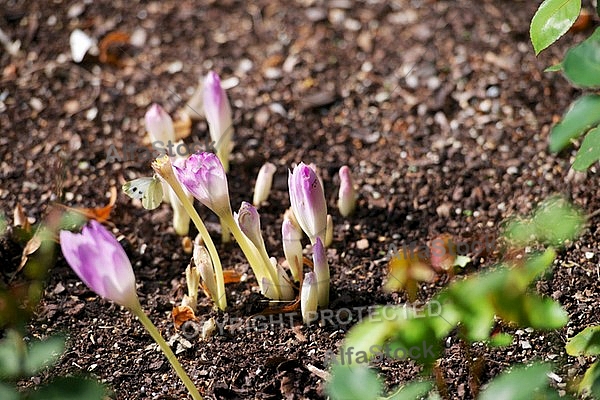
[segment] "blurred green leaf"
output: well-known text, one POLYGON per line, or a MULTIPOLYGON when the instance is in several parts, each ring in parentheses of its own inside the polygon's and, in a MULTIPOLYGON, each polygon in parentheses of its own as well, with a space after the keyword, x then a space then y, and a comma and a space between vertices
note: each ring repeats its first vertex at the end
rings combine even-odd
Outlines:
POLYGON ((596 88, 600 86, 600 27, 593 34, 580 44, 571 48, 568 50, 562 63, 564 74, 572 83, 581 87, 592 88, 596 88))
POLYGON ((27 375, 32 376, 36 374, 41 370, 55 363, 65 350, 65 338, 61 335, 57 335, 45 339, 32 341, 29 345, 27 355, 24 360, 23 371, 27 375))
POLYGON ((600 160, 600 128, 596 127, 589 131, 585 137, 577 154, 574 162, 572 166, 574 170, 583 171, 590 167, 594 163, 600 160))
POLYGON ((567 201, 560 197, 552 197, 541 203, 536 209, 533 216, 533 222, 535 226, 536 234, 540 241, 546 244, 557 246, 563 245, 566 240, 575 240, 581 233, 584 227, 585 222, 585 218, 582 212, 581 212, 567 201))
POLYGON ((519 366, 511 369, 511 371, 503 373, 490 382, 486 389, 480 393, 478 400, 496 400, 501 399, 520 400, 543 399, 545 400, 559 398, 558 393, 549 387, 547 374, 551 372, 550 366, 545 364, 535 364, 529 367, 519 366))
POLYGON ((74 377, 62 377, 56 379, 50 383, 28 394, 24 399, 29 400, 101 400, 105 398, 106 394, 106 389, 103 385, 96 381, 89 379, 74 377))
POLYGON ((411 382, 398 388, 398 389, 382 399, 386 400, 419 400, 424 396, 431 390, 433 386, 432 382, 428 381, 418 381, 414 382, 411 382))
POLYGON ((587 328, 569 340, 566 345, 566 350, 569 355, 574 356, 581 356, 579 355, 591 356, 600 355, 600 325, 587 328))
POLYGON ((579 15, 581 7, 581 0, 544 0, 536 12, 532 19, 530 27, 530 36, 536 55, 556 41, 569 30, 579 15))
POLYGON ((513 340, 513 336, 509 334, 505 333, 499 333, 492 336, 491 337, 489 342, 491 346, 496 347, 505 347, 511 345, 513 340))
POLYGON ((581 394, 591 394, 595 399, 600 399, 600 361, 596 361, 586 372, 584 376, 579 385, 578 390, 581 394))
POLYGON ((562 62, 548 67, 543 71, 545 72, 557 72, 562 70, 563 68, 562 62))
POLYGON ((535 229, 530 219, 512 218, 506 222, 506 225, 504 229, 503 234, 513 245, 521 246, 525 246, 536 240, 535 229))
POLYGON ((380 397, 382 390, 382 383, 375 373, 364 364, 348 366, 348 365, 335 364, 331 372, 331 378, 326 387, 327 394, 334 400, 375 400, 380 397))
POLYGON ((25 347, 21 337, 16 330, 8 330, 5 338, 0 343, 0 379, 5 380, 16 380, 22 376, 22 369, 21 367, 25 352, 25 347))
POLYGON ((600 95, 586 95, 581 97, 573 103, 564 115, 561 122, 553 127, 550 134, 550 143, 549 147, 552 152, 558 152, 565 148, 569 144, 571 140, 578 137, 600 122, 600 95))
POLYGON ((5 233, 7 226, 6 218, 4 214, 1 211, 0 213, 0 236, 3 236, 5 233))
POLYGON ((15 388, 8 385, 4 383, 0 382, 0 399, 5 400, 20 400, 20 395, 15 388))

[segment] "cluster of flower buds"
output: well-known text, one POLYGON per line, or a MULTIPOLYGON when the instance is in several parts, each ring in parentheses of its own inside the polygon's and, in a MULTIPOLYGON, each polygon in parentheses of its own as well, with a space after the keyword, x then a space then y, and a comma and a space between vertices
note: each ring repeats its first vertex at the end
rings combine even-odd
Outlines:
MULTIPOLYGON (((301 292, 301 310, 304 322, 310 323, 318 307, 325 308, 329 303, 330 274, 324 242, 328 240, 327 236, 332 237, 333 225, 331 217, 327 213, 327 209, 322 182, 313 168, 300 162, 290 173, 288 180, 291 208, 295 219, 300 227, 309 238, 312 244, 314 272, 309 272, 304 275, 301 292)), ((295 227, 292 218, 285 219, 282 228, 284 251, 286 259, 295 278, 302 274, 302 263, 297 260, 302 260, 302 245, 300 244, 301 234, 295 227)))

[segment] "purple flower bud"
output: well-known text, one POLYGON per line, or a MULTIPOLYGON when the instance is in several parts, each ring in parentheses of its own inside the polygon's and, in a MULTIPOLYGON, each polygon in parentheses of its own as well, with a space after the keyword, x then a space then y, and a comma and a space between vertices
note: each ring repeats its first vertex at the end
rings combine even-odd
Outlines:
POLYGON ((318 283, 318 304, 322 309, 327 307, 329 303, 330 275, 329 265, 328 264, 326 250, 320 238, 318 238, 313 246, 313 260, 315 276, 318 283))
POLYGON ((238 213, 234 213, 234 218, 240 229, 244 234, 259 250, 265 246, 264 241, 261 234, 260 219, 259 213, 255 207, 249 203, 244 201, 241 206, 238 213))
POLYGON ((274 164, 268 162, 263 165, 259 171, 256 182, 254 191, 253 202, 254 206, 259 207, 261 203, 267 200, 272 186, 273 176, 276 170, 276 168, 274 164))
POLYGON ((229 202, 229 198, 227 178, 223 166, 215 154, 204 152, 192 154, 188 159, 176 162, 173 166, 174 173, 180 183, 197 199, 207 207, 220 216, 227 215, 231 216, 231 207, 229 202))
POLYGON ((135 278, 131 264, 124 250, 113 235, 97 221, 91 220, 82 230, 79 234, 66 231, 60 231, 60 244, 62 252, 67 262, 73 270, 88 287, 99 295, 131 309, 136 308, 139 304, 135 286, 135 278))
POLYGON ((309 272, 304 275, 304 279, 302 284, 300 300, 301 300, 301 311, 304 323, 309 324, 317 318, 318 295, 317 278, 313 272, 309 272))
POLYGON ((349 216, 355 209, 356 203, 357 194, 354 188, 353 180, 351 174, 351 172, 348 166, 342 166, 339 171, 340 181, 340 185, 338 197, 338 207, 341 215, 345 217, 349 216))
POLYGON ((326 232, 327 218, 327 208, 323 188, 316 174, 313 169, 301 162, 289 175, 288 182, 291 206, 298 223, 302 229, 308 236, 313 245, 318 237, 324 237, 326 232))
POLYGON ((203 99, 205 115, 209 125, 209 129, 211 138, 215 144, 219 157, 226 171, 228 171, 228 159, 231 146, 231 139, 233 131, 231 108, 225 92, 221 85, 220 78, 216 72, 210 71, 204 79, 203 90, 203 99))
POLYGON ((303 256, 302 253, 303 247, 301 241, 302 237, 302 233, 294 224, 290 219, 284 219, 282 227, 283 250, 293 278, 295 281, 299 281, 302 275, 303 256))
POLYGON ((175 134, 173 122, 171 118, 160 105, 155 103, 151 105, 145 115, 145 124, 152 143, 159 141, 163 143, 159 148, 166 148, 169 142, 171 143, 175 143, 175 134))

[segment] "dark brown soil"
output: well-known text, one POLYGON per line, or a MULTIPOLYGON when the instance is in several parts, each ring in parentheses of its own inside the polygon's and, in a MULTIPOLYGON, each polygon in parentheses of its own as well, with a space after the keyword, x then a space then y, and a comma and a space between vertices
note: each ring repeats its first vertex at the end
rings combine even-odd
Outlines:
MULTIPOLYGON (((143 146, 143 114, 152 101, 161 103, 172 113, 186 102, 201 76, 213 68, 225 79, 237 77, 240 82, 228 91, 235 112, 235 146, 229 179, 233 208, 249 198, 258 169, 266 159, 279 166, 271 199, 260 211, 269 252, 281 259, 280 217, 288 206, 286 170, 299 160, 319 166, 335 223, 335 240, 330 250, 332 310, 405 303, 404 295, 383 292, 388 248, 415 241, 423 244, 444 231, 460 237, 495 234, 505 217, 530 212, 536 203, 559 192, 590 213, 599 208, 597 167, 585 174, 571 172, 572 150, 556 155, 547 153, 549 127, 578 94, 559 74, 543 74, 543 68, 558 61, 566 46, 590 33, 571 34, 536 60, 528 38, 528 26, 537 2, 479 0, 323 1, 214 1, 105 2, 15 0, 2 5, 0 26, 12 40, 21 40, 21 55, 0 54, 0 189, 1 209, 8 216, 19 202, 30 218, 41 221, 60 181, 68 206, 104 206, 110 187, 151 173, 147 161, 105 162, 109 146, 143 146), (79 65, 70 59, 69 34, 78 27, 99 40, 111 31, 146 33, 145 45, 116 49, 121 64, 104 63, 91 54, 79 65), (339 166, 349 164, 361 192, 357 214, 344 220, 335 209, 339 166)), ((229 312, 214 312, 204 297, 198 314, 203 321, 212 316, 224 328, 205 341, 193 337, 179 359, 207 399, 323 399, 324 380, 310 370, 325 369, 324 354, 339 347, 350 325, 301 326, 273 315, 271 328, 251 330, 253 315, 265 305, 255 293, 256 282, 238 247, 218 244, 224 265, 249 275, 247 281, 228 286, 229 312)), ((60 374, 91 373, 111 387, 117 399, 185 399, 185 390, 140 324, 128 312, 90 293, 60 257, 52 271, 44 298, 30 327, 33 337, 67 331, 70 346, 56 368, 32 380, 34 384, 60 374)), ((440 364, 451 398, 472 398, 468 369, 475 358, 484 360, 481 379, 484 383, 511 364, 537 359, 554 361, 561 384, 584 371, 590 360, 570 358, 564 352, 565 339, 600 320, 595 307, 600 299, 598 215, 583 236, 559 256, 553 275, 537 285, 539 290, 563 303, 571 318, 566 328, 551 332, 517 331, 517 344, 498 350, 475 344, 468 355, 453 337, 440 364)), ((190 259, 170 225, 171 211, 167 204, 149 213, 120 192, 110 223, 134 263, 142 305, 167 339, 176 335, 169 313, 185 292, 184 269, 190 259)), ((389 387, 417 378, 420 370, 413 362, 388 360, 377 365, 389 387)), ((421 303, 441 289, 443 280, 421 287, 421 303)), ((194 123, 192 135, 205 140, 206 123, 194 123)), ((213 228, 218 220, 201 206, 200 213, 213 228)), ((470 271, 487 268, 494 260, 482 259, 470 271)), ((12 254, 2 256, 18 265, 19 249, 12 254)))

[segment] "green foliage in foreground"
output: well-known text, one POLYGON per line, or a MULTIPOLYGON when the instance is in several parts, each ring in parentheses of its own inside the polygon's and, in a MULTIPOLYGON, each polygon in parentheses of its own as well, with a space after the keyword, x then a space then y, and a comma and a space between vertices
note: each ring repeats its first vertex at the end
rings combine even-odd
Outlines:
MULTIPOLYGON (((505 333, 496 334, 493 329, 498 319, 514 327, 529 327, 540 330, 550 330, 564 327, 568 321, 568 316, 559 303, 549 298, 541 296, 532 289, 533 283, 549 272, 556 254, 552 246, 543 251, 533 253, 522 259, 510 259, 488 270, 454 282, 431 299, 429 304, 439 304, 439 314, 420 314, 402 307, 381 307, 375 311, 374 316, 354 326, 347 335, 339 356, 332 368, 332 377, 327 387, 328 394, 334 399, 398 399, 439 398, 437 391, 431 389, 440 383, 429 380, 437 359, 441 357, 445 337, 456 334, 467 346, 474 342, 483 342, 493 346, 505 346, 512 343, 512 337, 505 333), (424 366, 424 379, 406 384, 383 397, 383 385, 368 364, 358 362, 358 354, 372 354, 373 345, 380 349, 386 346, 392 350, 400 348, 406 349, 427 344, 431 352, 412 359, 424 366), (351 348, 355 357, 353 363, 345 349, 351 348)), ((561 245, 581 234, 585 220, 582 214, 562 199, 552 198, 540 205, 529 218, 509 222, 505 231, 507 242, 524 246, 532 242, 538 245, 561 245), (553 226, 549 221, 561 221, 553 226)), ((517 366, 495 378, 479 394, 478 399, 508 398, 513 399, 551 399, 559 397, 557 391, 549 386, 547 375, 552 370, 548 364, 534 364, 530 366, 517 366)), ((571 342, 567 351, 585 351, 589 354, 598 351, 598 333, 594 330, 571 342)), ((581 382, 580 391, 595 392, 600 384, 600 369, 596 363, 581 382)))
MULTIPOLYGON (((588 168, 600 159, 600 96, 593 94, 586 94, 575 101, 566 112, 560 123, 553 127, 550 136, 550 151, 558 152, 564 149, 574 140, 585 134, 585 136, 573 164, 573 169, 582 171, 588 168)), ((531 41, 537 54, 552 44, 567 32, 575 22, 581 11, 581 0, 544 0, 531 20, 530 33, 531 41)), ((561 63, 546 69, 547 72, 554 71, 562 71, 569 81, 574 85, 581 88, 591 90, 600 88, 600 27, 592 35, 580 44, 569 49, 561 63)), ((600 1, 597 11, 600 16, 600 1)))
POLYGON ((38 388, 20 391, 15 387, 14 382, 36 375, 56 362, 65 350, 65 339, 61 336, 53 336, 43 340, 33 340, 26 344, 16 330, 9 330, 7 335, 0 343, 0 399, 7 400, 102 400, 106 395, 106 390, 103 385, 93 380, 77 377, 60 377, 38 388))

